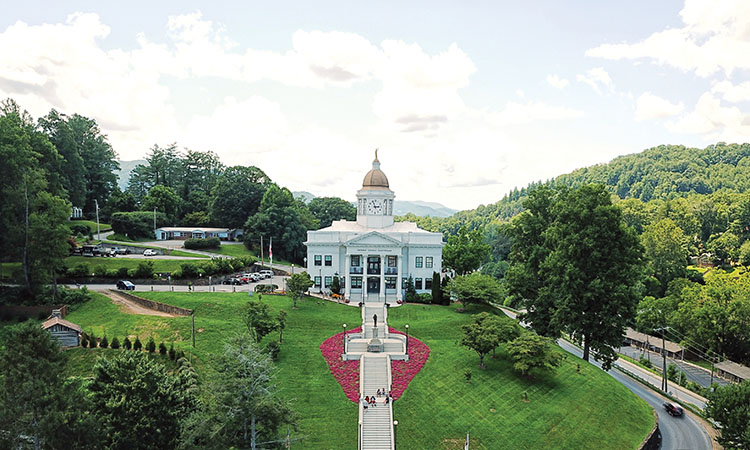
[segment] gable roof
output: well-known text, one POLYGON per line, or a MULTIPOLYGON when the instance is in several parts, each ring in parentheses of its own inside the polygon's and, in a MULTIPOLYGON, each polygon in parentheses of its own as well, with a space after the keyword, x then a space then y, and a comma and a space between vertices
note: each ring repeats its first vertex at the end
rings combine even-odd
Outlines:
POLYGON ((750 368, 747 367, 729 360, 724 361, 716 364, 716 367, 739 378, 746 380, 750 380, 750 368))
POLYGON ((356 237, 346 242, 345 245, 393 245, 402 246, 403 244, 400 240, 376 231, 372 231, 356 237))
POLYGON ((78 325, 58 317, 52 317, 44 322, 41 327, 46 330, 46 329, 50 328, 55 325, 59 324, 76 331, 80 333, 82 332, 82 328, 78 325))

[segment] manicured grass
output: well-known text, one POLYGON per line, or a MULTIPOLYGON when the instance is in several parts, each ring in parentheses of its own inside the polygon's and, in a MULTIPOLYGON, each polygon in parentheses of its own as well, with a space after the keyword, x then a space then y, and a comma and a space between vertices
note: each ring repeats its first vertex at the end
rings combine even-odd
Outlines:
MULTIPOLYGON (((399 420, 398 439, 400 449, 461 449, 467 432, 471 434, 472 449, 513 448, 636 448, 653 424, 653 416, 649 406, 601 370, 569 355, 556 375, 531 379, 516 375, 501 348, 496 359, 487 358, 487 369, 479 370, 477 354, 458 345, 460 325, 470 320, 475 310, 462 314, 451 307, 409 305, 389 310, 389 324, 402 331, 406 323, 410 323, 410 334, 421 340, 432 349, 427 363, 395 405, 394 418, 399 420), (467 367, 474 373, 471 383, 466 383, 462 374, 467 367), (528 393, 529 403, 521 399, 523 391, 528 393)), ((357 408, 345 395, 330 373, 319 348, 323 340, 340 331, 342 322, 352 327, 360 325, 360 309, 308 298, 298 303, 299 309, 294 310, 288 297, 267 295, 262 298, 276 310, 284 308, 289 314, 279 361, 277 380, 283 396, 290 400, 301 416, 300 433, 308 437, 297 447, 308 449, 356 448, 357 408)), ((202 377, 212 370, 212 358, 222 351, 227 338, 242 330, 243 326, 238 313, 249 297, 243 293, 194 293, 144 292, 144 297, 195 310, 196 350, 190 347, 190 317, 166 318, 125 314, 107 299, 97 295, 95 300, 74 310, 67 318, 100 337, 105 330, 108 338, 139 334, 144 342, 152 335, 157 343, 162 340, 188 352, 202 377)), ((75 372, 84 375, 87 362, 72 353, 70 359, 80 359, 75 372)), ((263 342, 278 338, 278 333, 271 333, 263 342)))
POLYGON ((594 366, 568 354, 556 375, 529 379, 516 374, 504 350, 498 349, 497 359, 487 358, 487 369, 479 369, 477 354, 459 346, 460 325, 470 319, 470 313, 458 314, 454 307, 414 306, 389 310, 389 325, 402 330, 407 322, 412 334, 430 347, 431 353, 427 363, 395 405, 394 418, 399 421, 399 448, 461 449, 468 431, 472 439, 471 449, 515 448, 613 448, 624 449, 637 447, 653 425, 653 416, 650 407, 611 377, 594 366), (470 383, 466 383, 463 374, 468 367, 474 373, 470 383), (529 402, 523 402, 522 393, 528 392, 529 402))
MULTIPOLYGON (((97 233, 97 225, 96 221, 86 220, 72 220, 68 222, 71 225, 80 224, 88 226, 91 233, 97 233)), ((111 231, 112 228, 110 224, 99 222, 99 228, 101 232, 111 231)))
POLYGON ((180 257, 208 258, 211 257, 206 255, 179 250, 172 250, 154 246, 140 244, 136 244, 131 242, 127 242, 108 240, 103 240, 100 242, 113 245, 126 245, 130 247, 144 248, 149 249, 154 249, 158 250, 166 255, 180 257))
POLYGON ((66 267, 73 267, 80 263, 84 263, 88 264, 93 273, 96 266, 103 266, 108 269, 117 269, 124 267, 131 269, 137 268, 139 263, 146 261, 151 261, 154 265, 154 272, 171 272, 179 268, 181 264, 188 262, 198 264, 202 261, 192 260, 178 260, 150 259, 145 257, 141 259, 98 257, 71 256, 64 259, 66 267))

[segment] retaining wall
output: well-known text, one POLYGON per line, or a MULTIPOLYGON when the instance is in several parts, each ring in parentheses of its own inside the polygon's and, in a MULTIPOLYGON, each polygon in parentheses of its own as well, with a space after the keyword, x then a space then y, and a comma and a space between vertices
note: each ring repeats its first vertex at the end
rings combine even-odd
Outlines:
POLYGON ((193 310, 170 305, 140 297, 126 291, 114 290, 110 290, 110 291, 125 297, 130 300, 146 308, 177 315, 188 316, 192 314, 193 310))

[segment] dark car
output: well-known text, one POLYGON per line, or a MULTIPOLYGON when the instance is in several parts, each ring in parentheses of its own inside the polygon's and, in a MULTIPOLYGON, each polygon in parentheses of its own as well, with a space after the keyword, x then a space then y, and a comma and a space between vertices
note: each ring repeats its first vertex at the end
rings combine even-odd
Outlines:
POLYGON ((242 280, 238 278, 234 277, 232 278, 227 278, 222 281, 222 284, 235 285, 239 285, 243 284, 242 280))
POLYGON ((135 286, 132 282, 125 280, 119 280, 116 285, 118 289, 125 290, 135 290, 135 286))
POLYGON ((678 417, 683 416, 684 412, 682 408, 678 405, 672 404, 674 403, 668 403, 668 402, 663 404, 664 407, 667 413, 675 417, 678 417))

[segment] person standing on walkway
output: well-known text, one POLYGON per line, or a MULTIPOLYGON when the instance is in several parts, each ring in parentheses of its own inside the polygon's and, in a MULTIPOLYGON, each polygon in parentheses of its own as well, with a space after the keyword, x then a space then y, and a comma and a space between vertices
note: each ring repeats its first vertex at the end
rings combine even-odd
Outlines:
POLYGON ((374 314, 373 317, 374 327, 377 327, 377 314, 374 314))

